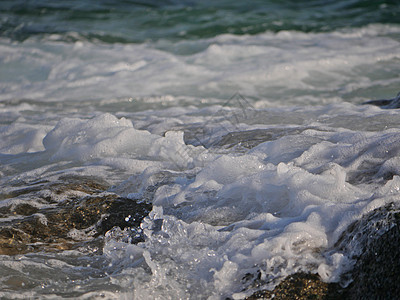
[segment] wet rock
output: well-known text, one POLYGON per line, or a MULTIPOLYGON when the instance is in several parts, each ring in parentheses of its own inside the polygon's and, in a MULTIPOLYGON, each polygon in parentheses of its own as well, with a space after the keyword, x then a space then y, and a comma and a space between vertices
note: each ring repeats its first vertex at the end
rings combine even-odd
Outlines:
POLYGON ((296 299, 300 300, 307 299, 341 299, 340 289, 339 289, 337 284, 332 284, 323 282, 318 275, 306 273, 297 273, 286 277, 273 291, 265 290, 259 291, 246 298, 246 300, 267 299, 296 299))
POLYGON ((345 298, 350 299, 397 299, 400 291, 400 205, 392 203, 384 207, 379 208, 366 215, 360 220, 352 224, 339 241, 337 245, 345 251, 349 251, 355 261, 354 268, 349 273, 344 275, 344 277, 351 278, 352 282, 346 289, 345 294, 345 298))
MULTIPOLYGON (((121 197, 116 194, 104 191, 106 184, 85 178, 74 177, 70 178, 59 178, 65 181, 64 185, 59 181, 41 186, 63 200, 53 204, 53 199, 41 199, 51 204, 41 208, 36 207, 25 202, 0 208, 2 217, 19 216, 10 220, 0 221, 0 254, 15 255, 35 251, 54 251, 74 248, 86 242, 102 238, 106 232, 116 226, 122 229, 131 228, 135 235, 131 242, 140 242, 143 238, 140 234, 139 225, 151 209, 151 204, 121 197)), ((24 188, 24 193, 17 191, 16 195, 38 197, 37 188, 29 189, 24 188)))
POLYGON ((355 299, 397 299, 400 292, 400 205, 392 203, 374 210, 349 226, 339 239, 335 246, 335 250, 343 253, 354 261, 354 265, 348 273, 342 275, 341 285, 333 283, 326 283, 321 281, 318 275, 301 273, 293 274, 285 279, 272 291, 264 290, 256 292, 246 299, 355 299))
POLYGON ((89 194, 101 193, 109 188, 109 185, 104 181, 98 178, 94 179, 88 176, 59 176, 59 182, 55 183, 52 187, 56 193, 60 194, 66 191, 70 190, 79 191, 89 194))
POLYGON ((22 215, 26 216, 34 214, 38 212, 38 208, 35 207, 31 205, 26 203, 23 203, 18 205, 13 209, 14 214, 22 215))

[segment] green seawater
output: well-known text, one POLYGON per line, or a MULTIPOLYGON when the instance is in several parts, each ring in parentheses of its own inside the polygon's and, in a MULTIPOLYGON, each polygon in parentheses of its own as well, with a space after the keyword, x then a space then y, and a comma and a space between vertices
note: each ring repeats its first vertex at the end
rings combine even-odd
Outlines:
POLYGON ((275 32, 290 30, 306 32, 326 32, 343 28, 360 27, 370 24, 400 24, 400 1, 386 0, 373 1, 357 0, 334 1, 330 0, 298 1, 291 0, 247 1, 235 1, 221 0, 217 1, 183 0, 175 0, 163 1, 159 0, 143 1, 120 0, 116 1, 106 0, 95 1, 91 0, 52 1, 42 0, 1 0, 0 5, 0 37, 7 37, 13 40, 22 41, 34 36, 39 38, 54 34, 54 39, 66 41, 86 40, 107 43, 139 43, 162 40, 175 41, 208 38, 223 34, 233 34, 237 35, 254 34, 268 31, 275 32))

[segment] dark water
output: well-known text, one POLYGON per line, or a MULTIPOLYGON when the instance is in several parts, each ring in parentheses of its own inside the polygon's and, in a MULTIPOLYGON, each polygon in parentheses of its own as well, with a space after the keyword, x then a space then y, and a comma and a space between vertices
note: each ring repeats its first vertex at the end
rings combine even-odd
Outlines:
POLYGON ((177 1, 114 1, 106 0, 96 1, 84 0, 56 1, 36 0, 32 1, 20 0, 2 0, 0 4, 0 35, 21 41, 33 36, 41 36, 49 34, 61 34, 63 40, 73 40, 80 39, 97 40, 108 43, 141 43, 145 41, 162 39, 177 40, 206 38, 226 33, 237 34, 255 34, 267 31, 277 32, 283 30, 293 30, 307 32, 325 32, 350 27, 359 27, 374 23, 387 24, 400 24, 400 1, 366 1, 362 0, 328 1, 323 0, 311 1, 252 1, 248 2, 222 1, 201 1, 197 0, 177 1), (76 31, 79 35, 67 35, 76 31))

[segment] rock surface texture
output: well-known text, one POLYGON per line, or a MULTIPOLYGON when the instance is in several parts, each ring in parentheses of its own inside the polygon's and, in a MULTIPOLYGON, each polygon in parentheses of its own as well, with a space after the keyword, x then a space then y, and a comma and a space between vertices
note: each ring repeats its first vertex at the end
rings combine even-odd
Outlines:
POLYGON ((12 255, 40 251, 53 251, 71 249, 85 243, 99 243, 106 232, 116 226, 122 229, 132 228, 132 242, 140 242, 142 238, 139 228, 141 222, 151 209, 151 204, 124 198, 110 192, 104 192, 109 187, 104 183, 87 178, 73 177, 63 177, 56 182, 35 184, 30 188, 18 189, 7 195, 2 195, 2 198, 12 199, 11 204, 0 208, 0 213, 4 221, 0 221, 0 254, 12 255), (41 203, 41 207, 34 206, 29 203, 29 198, 35 198, 35 203, 41 203))

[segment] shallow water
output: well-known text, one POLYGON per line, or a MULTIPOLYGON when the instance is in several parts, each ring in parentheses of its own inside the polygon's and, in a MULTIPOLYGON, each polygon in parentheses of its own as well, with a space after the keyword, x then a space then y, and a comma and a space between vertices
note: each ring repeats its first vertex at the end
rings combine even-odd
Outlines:
POLYGON ((215 5, 186 1, 172 1, 168 4, 102 1, 95 5, 88 1, 75 1, 54 5, 35 1, 27 6, 17 1, 2 1, 0 17, 0 208, 26 201, 38 208, 50 205, 17 192, 24 188, 39 189, 43 182, 54 182, 61 176, 87 176, 107 181, 111 186, 109 191, 134 200, 144 200, 153 204, 153 210, 141 225, 146 240, 137 244, 126 243, 127 232, 115 228, 106 234, 104 245, 83 247, 54 253, 42 252, 0 257, 1 297, 9 298, 154 299, 241 299, 255 291, 246 279, 247 274, 261 274, 262 288, 272 288, 287 275, 300 271, 318 273, 324 281, 348 284, 339 276, 353 267, 350 254, 334 247, 346 227, 369 211, 399 199, 400 180, 399 173, 400 133, 398 111, 359 104, 370 99, 393 98, 400 89, 400 32, 397 3, 349 1, 331 2, 253 2, 250 7, 223 1, 215 5))

